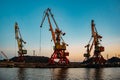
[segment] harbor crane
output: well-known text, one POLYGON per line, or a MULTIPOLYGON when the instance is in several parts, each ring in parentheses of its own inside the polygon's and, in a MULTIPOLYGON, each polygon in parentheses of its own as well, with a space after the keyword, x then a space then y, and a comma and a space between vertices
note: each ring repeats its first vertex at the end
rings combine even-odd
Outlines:
POLYGON ((56 22, 52 13, 51 14, 51 9, 49 9, 49 8, 45 10, 44 16, 41 23, 40 28, 42 28, 42 26, 46 17, 47 17, 50 29, 48 30, 51 32, 53 43, 54 41, 54 46, 53 50, 54 50, 53 54, 52 54, 50 59, 49 62, 51 64, 55 64, 55 59, 59 59, 58 64, 69 64, 69 60, 68 60, 67 56, 69 56, 69 52, 64 51, 66 50, 66 46, 67 46, 69 45, 65 43, 62 37, 63 36, 66 34, 62 32, 59 28, 56 22), (56 27, 56 29, 53 29, 52 24, 50 20, 50 19, 53 19, 53 21, 56 27), (50 17, 51 15, 51 18, 50 17))
POLYGON ((23 62, 24 60, 24 55, 27 54, 27 50, 25 48, 24 50, 24 45, 22 45, 27 43, 22 39, 22 38, 18 25, 17 21, 15 24, 15 39, 17 40, 18 48, 18 60, 19 62, 23 62))
POLYGON ((94 23, 94 20, 91 21, 91 31, 92 31, 92 35, 90 40, 89 43, 84 47, 87 48, 87 51, 86 51, 87 53, 84 54, 85 60, 84 61, 87 61, 91 59, 91 61, 89 63, 92 63, 92 64, 104 64, 106 61, 103 56, 101 55, 101 52, 103 52, 104 51, 104 47, 103 46, 101 46, 101 43, 100 43, 102 40, 101 40, 102 39, 102 36, 98 34, 97 30, 94 23), (90 58, 90 54, 92 49, 93 49, 93 46, 94 46, 94 53, 93 56, 90 58), (90 43, 92 41, 91 46, 90 43), (93 41, 92 40, 93 40, 93 41))
POLYGON ((4 56, 7 61, 9 61, 9 60, 6 54, 2 51, 1 50, 1 54, 4 56))

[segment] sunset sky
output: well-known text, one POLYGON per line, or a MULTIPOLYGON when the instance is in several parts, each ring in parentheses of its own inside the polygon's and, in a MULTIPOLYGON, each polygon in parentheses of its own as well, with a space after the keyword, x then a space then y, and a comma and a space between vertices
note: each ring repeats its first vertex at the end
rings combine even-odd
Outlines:
MULTIPOLYGON (((0 0, 0 51, 3 51, 10 58, 18 55, 17 53, 18 49, 17 47, 17 43, 15 39, 15 35, 14 26, 16 21, 18 23, 23 39, 28 43, 24 46, 28 51, 28 55, 33 55, 33 50, 35 50, 35 54, 39 56, 45 56, 50 57, 53 51, 53 42, 51 42, 51 34, 49 30, 49 25, 46 19, 41 30, 40 29, 40 24, 42 20, 43 16, 43 12, 48 8, 50 8, 60 29, 67 34, 63 37, 66 43, 70 44, 67 48, 67 50, 70 54, 69 58, 71 62, 72 61, 81 61, 84 59, 83 54, 87 51, 84 47, 88 42, 91 36, 91 20, 93 19, 96 25, 97 30, 100 35, 103 36, 101 45, 105 47, 105 51, 101 53, 106 59, 106 55, 108 54, 110 58, 116 55, 120 55, 120 0, 0 0), (40 47, 41 45, 41 54, 40 51, 40 47), (40 35, 40 31, 41 33, 41 38, 40 35), (40 40, 41 40, 41 44, 40 45, 40 40)), ((54 24, 52 28, 55 28, 54 24)), ((93 55, 93 53, 90 54, 93 55)))

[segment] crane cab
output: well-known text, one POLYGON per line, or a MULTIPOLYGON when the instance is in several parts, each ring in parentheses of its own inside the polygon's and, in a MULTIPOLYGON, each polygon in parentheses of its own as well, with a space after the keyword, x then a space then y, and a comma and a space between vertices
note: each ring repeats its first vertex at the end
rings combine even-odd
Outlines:
POLYGON ((21 50, 17 52, 20 54, 27 54, 27 50, 21 50))

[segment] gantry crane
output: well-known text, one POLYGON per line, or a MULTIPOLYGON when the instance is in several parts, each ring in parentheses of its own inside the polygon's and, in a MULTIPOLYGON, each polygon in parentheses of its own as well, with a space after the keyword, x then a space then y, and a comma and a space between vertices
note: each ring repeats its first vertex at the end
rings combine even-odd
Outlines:
POLYGON ((41 23, 40 27, 42 28, 43 23, 46 17, 47 17, 50 29, 48 30, 50 30, 52 35, 52 39, 54 43, 54 50, 53 54, 52 54, 50 59, 49 62, 50 64, 54 64, 55 63, 55 59, 59 59, 58 64, 64 64, 62 63, 68 64, 69 62, 68 58, 65 56, 69 56, 69 52, 65 52, 66 48, 66 46, 67 46, 69 45, 65 43, 62 37, 63 36, 66 34, 62 32, 59 28, 53 16, 53 14, 52 14, 50 9, 49 8, 45 10, 44 16, 41 23), (55 31, 52 26, 52 24, 50 20, 52 17, 54 23, 56 27, 55 31), (50 17, 51 15, 51 18, 50 17))
POLYGON ((6 54, 2 51, 1 50, 1 54, 4 56, 7 61, 9 61, 9 60, 6 54))
POLYGON ((27 54, 27 50, 24 49, 24 45, 22 45, 27 43, 22 39, 22 37, 17 23, 16 21, 15 26, 15 39, 17 40, 18 48, 18 60, 19 62, 23 62, 24 60, 24 54, 27 54))
POLYGON ((85 47, 87 48, 87 53, 84 54, 85 60, 86 61, 90 59, 90 53, 93 48, 94 45, 94 53, 92 57, 91 56, 91 61, 88 63, 97 64, 104 64, 106 60, 104 58, 101 54, 101 52, 105 51, 104 50, 104 48, 105 47, 101 46, 100 42, 102 38, 102 36, 98 34, 97 30, 94 23, 94 20, 91 21, 91 26, 92 36, 89 42, 85 47), (90 46, 90 43, 93 38, 92 44, 90 46))

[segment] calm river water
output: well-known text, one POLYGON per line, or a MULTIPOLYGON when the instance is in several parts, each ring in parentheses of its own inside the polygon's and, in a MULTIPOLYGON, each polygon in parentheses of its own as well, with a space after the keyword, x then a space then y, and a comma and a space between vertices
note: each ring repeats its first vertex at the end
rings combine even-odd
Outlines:
POLYGON ((98 69, 92 68, 0 68, 0 80, 120 80, 120 68, 102 68, 98 69))

